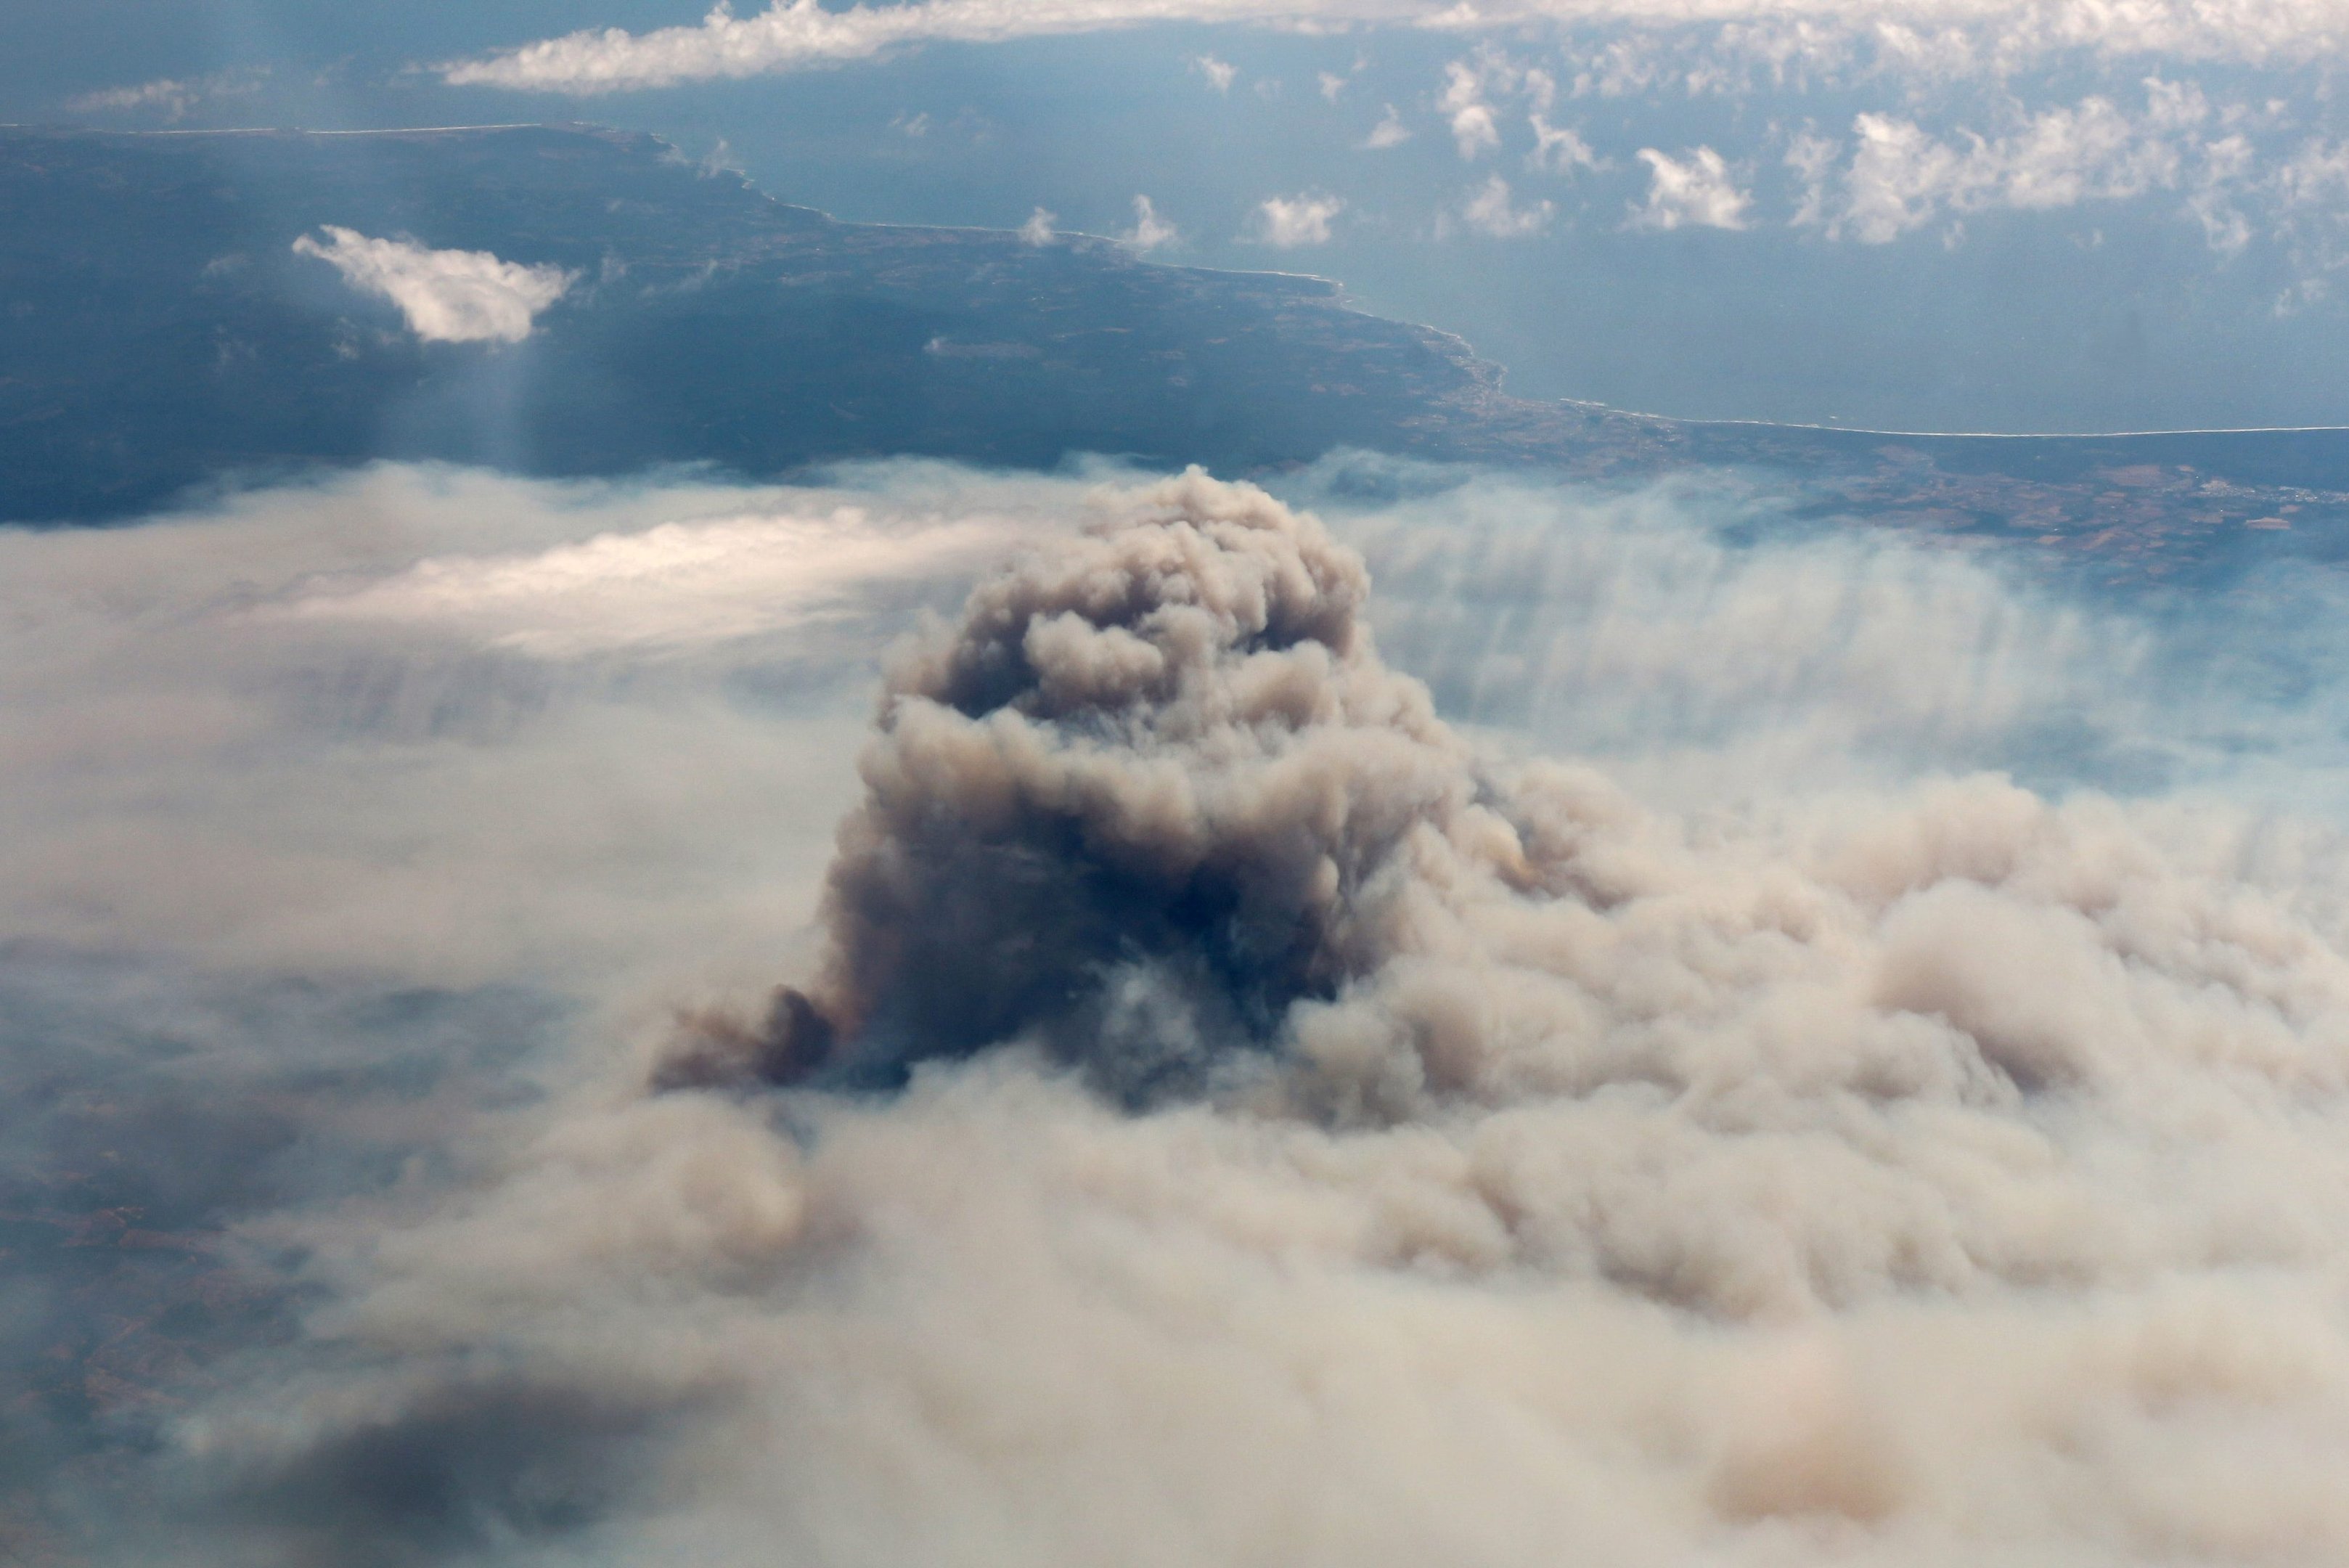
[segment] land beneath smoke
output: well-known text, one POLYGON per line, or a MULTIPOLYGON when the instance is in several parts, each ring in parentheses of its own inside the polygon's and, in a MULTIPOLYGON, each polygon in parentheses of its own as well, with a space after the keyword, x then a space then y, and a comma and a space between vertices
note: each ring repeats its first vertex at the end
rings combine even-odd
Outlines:
POLYGON ((826 462, 910 454, 1033 468, 1088 452, 1257 476, 1346 448, 1626 482, 1694 464, 1768 469, 1796 485, 1804 510, 2013 547, 2106 581, 2188 581, 2281 554, 2331 558, 2349 521, 2349 431, 2328 430, 2083 437, 1914 435, 1675 420, 1508 395, 1499 369, 1445 332, 1361 313, 1326 279, 1155 265, 1103 238, 845 223, 779 201, 648 136, 581 125, 327 135, 285 130, 150 135, 0 130, 0 518, 88 524, 135 515, 208 485, 381 458, 446 460, 547 476, 611 475, 681 463, 764 480, 826 462), (326 224, 574 271, 578 281, 522 345, 420 342, 388 303, 362 296, 292 243, 326 224))

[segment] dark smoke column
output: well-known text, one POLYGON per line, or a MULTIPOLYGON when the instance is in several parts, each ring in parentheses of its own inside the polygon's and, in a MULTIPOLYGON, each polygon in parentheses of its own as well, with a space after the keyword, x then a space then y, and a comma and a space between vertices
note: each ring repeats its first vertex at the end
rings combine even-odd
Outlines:
POLYGON ((1103 1089, 1130 1100, 1191 1089, 1277 1040, 1292 1002, 1330 996, 1396 949, 1415 884, 1414 836, 1445 836, 1481 793, 1466 750, 1434 715, 1424 688, 1381 664, 1361 617, 1370 585, 1362 563, 1319 525, 1251 486, 1222 484, 1196 471, 1114 500, 1115 513, 1078 539, 1020 562, 977 588, 950 635, 902 661, 890 676, 863 767, 866 801, 842 826, 824 904, 828 954, 812 985, 781 991, 762 1029, 706 1027, 670 1061, 664 1081, 678 1085, 751 1078, 886 1085, 916 1062, 1024 1038, 1087 1070, 1103 1089))

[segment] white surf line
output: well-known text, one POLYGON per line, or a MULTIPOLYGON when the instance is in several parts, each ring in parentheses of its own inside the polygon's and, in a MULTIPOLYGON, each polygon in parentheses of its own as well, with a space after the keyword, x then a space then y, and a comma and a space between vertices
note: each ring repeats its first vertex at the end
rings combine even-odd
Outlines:
POLYGON ((1868 427, 1748 420, 1682 420, 1662 415, 1645 415, 1689 426, 1815 431, 1874 436, 1982 441, 2082 441, 2228 435, 2324 433, 2349 434, 2349 425, 2259 427, 2223 427, 2066 432, 2054 431, 2020 432, 1886 430, 1868 427))

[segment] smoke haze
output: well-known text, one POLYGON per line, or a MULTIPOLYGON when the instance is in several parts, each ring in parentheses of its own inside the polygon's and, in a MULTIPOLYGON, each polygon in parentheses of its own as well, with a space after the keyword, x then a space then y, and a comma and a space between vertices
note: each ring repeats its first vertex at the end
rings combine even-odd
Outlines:
POLYGON ((843 471, 823 488, 563 487, 393 467, 107 534, 0 534, 0 1059, 16 1084, 12 1224, 121 1223, 29 1257, 0 1317, 0 1350, 33 1368, 94 1301, 120 1318, 12 1428, 54 1479, 7 1477, 12 1548, 130 1562, 1253 1564, 2336 1562, 2349 1547, 2349 924, 2338 836, 2342 705, 2328 578, 2241 584, 2195 607, 2016 585, 1997 558, 1859 529, 1806 527, 1754 475, 1606 493, 1340 460, 1263 490, 1193 474, 1010 478, 918 464, 843 471))

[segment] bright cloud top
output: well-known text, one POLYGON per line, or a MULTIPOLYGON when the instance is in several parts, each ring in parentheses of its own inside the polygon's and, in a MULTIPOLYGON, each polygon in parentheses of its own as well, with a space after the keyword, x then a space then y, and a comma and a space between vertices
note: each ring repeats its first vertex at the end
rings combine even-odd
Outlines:
POLYGON ((330 262, 354 288, 392 302, 419 337, 431 342, 519 342, 529 337, 537 316, 568 292, 577 275, 556 266, 512 264, 486 252, 429 249, 409 241, 369 237, 347 228, 326 225, 325 244, 306 234, 294 242, 295 252, 330 262))
POLYGON ((1707 31, 1758 64, 1840 63, 1861 52, 1886 65, 1930 72, 2008 68, 2058 52, 2267 63, 2315 58, 2340 48, 2345 36, 2342 11, 2328 0, 2153 0, 2121 7, 2088 0, 1691 0, 1659 6, 1632 0, 1505 0, 1475 8, 1415 0, 947 0, 827 11, 812 0, 788 0, 745 17, 721 4, 699 23, 634 34, 619 28, 585 30, 439 67, 450 83, 578 93, 662 88, 693 80, 740 78, 871 57, 898 47, 930 41, 988 42, 1175 22, 1330 26, 1376 24, 1464 28, 1546 22, 1568 27, 1621 28, 1653 36, 1707 31))
POLYGON ((777 630, 850 602, 858 590, 922 570, 968 570, 1013 545, 1020 531, 1008 521, 983 516, 914 522, 874 518, 866 508, 847 505, 821 515, 755 515, 664 524, 638 532, 614 532, 546 550, 511 555, 433 556, 398 574, 350 588, 327 584, 267 613, 303 620, 427 627, 532 655, 568 658, 606 649, 688 648, 777 630))

